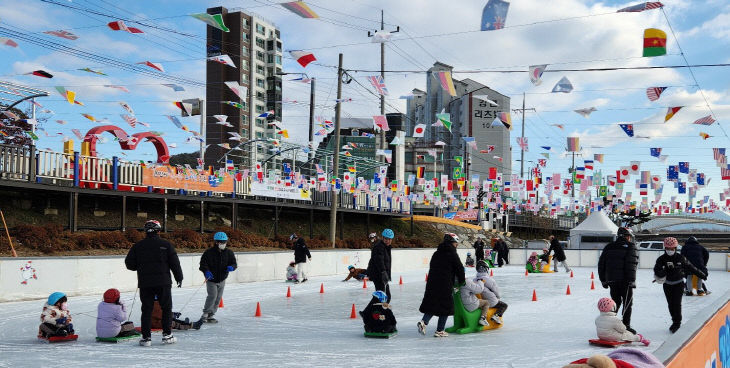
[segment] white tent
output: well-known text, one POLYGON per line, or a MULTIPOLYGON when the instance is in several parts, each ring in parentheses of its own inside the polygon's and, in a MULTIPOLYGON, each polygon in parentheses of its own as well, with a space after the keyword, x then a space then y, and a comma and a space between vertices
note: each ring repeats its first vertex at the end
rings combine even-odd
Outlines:
POLYGON ((614 240, 619 227, 613 223, 603 211, 595 211, 582 222, 574 228, 570 230, 570 248, 575 249, 602 249, 608 243, 614 240))

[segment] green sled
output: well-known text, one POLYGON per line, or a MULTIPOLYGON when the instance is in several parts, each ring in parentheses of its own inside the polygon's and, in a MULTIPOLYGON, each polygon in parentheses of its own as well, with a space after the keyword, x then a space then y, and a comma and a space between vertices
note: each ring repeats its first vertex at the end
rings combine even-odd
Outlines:
POLYGON ((130 340, 135 339, 141 337, 141 334, 135 334, 135 335, 120 337, 110 337, 108 338, 96 337, 96 341, 99 342, 103 342, 116 343, 122 341, 130 340))
POLYGON ((364 336, 370 338, 383 338, 387 339, 396 336, 398 332, 394 331, 395 332, 388 333, 368 332, 364 332, 364 336))
POLYGON ((446 329, 446 332, 451 333, 464 334, 500 328, 502 325, 498 324, 491 320, 491 316, 496 312, 496 308, 489 308, 487 315, 487 319, 489 323, 486 327, 479 324, 479 320, 481 316, 481 310, 479 309, 470 312, 465 309, 461 300, 461 293, 459 291, 454 294, 454 326, 446 329))

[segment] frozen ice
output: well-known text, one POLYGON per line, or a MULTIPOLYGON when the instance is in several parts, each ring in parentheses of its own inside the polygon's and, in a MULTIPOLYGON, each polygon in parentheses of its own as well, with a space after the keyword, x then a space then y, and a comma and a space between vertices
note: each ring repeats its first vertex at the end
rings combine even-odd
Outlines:
MULTIPOLYGON (((596 290, 590 290, 590 274, 595 268, 574 268, 574 279, 564 272, 524 276, 524 267, 515 265, 494 269, 494 276, 502 291, 502 300, 509 304, 502 329, 463 335, 452 334, 446 338, 433 338, 436 319, 431 320, 425 337, 417 333, 416 322, 422 317, 418 310, 424 291, 426 270, 392 274, 396 282, 391 282, 394 312, 398 320, 399 335, 389 340, 364 339, 361 319, 349 319, 352 303, 360 311, 367 303, 373 290, 372 282, 363 290, 361 281, 340 282, 344 275, 311 278, 308 282, 296 285, 279 281, 227 284, 224 294, 224 307, 216 314, 219 324, 203 325, 201 330, 175 331, 178 343, 162 346, 160 333, 153 333, 153 346, 146 348, 138 346, 136 340, 115 344, 95 343, 96 306, 102 295, 70 297, 69 306, 79 338, 77 342, 49 345, 37 341, 36 337, 43 300, 0 303, 0 366, 71 366, 75 367, 146 366, 161 364, 168 366, 272 366, 362 367, 374 365, 393 367, 427 366, 488 367, 559 367, 573 360, 609 350, 588 345, 587 340, 595 337, 594 319, 597 315, 596 300, 609 294, 595 278, 596 290), (263 317, 254 317, 256 302, 261 302, 263 317), (533 288, 537 291, 538 302, 531 302, 533 288), (292 287, 292 298, 286 298, 287 285, 292 287), (320 282, 324 284, 324 294, 319 294, 320 282), (564 295, 568 284, 572 295, 564 295), (396 283, 401 275, 404 285, 396 283)), ((631 326, 651 340, 651 346, 633 345, 639 349, 654 351, 671 335, 668 330, 671 321, 661 286, 654 284, 651 269, 639 269, 631 326)), ((730 284, 730 272, 710 271, 708 286, 713 293, 703 297, 684 297, 683 312, 685 322, 706 306, 724 295, 730 284)), ((176 312, 190 301, 181 313, 195 321, 200 316, 205 297, 205 288, 191 287, 172 290, 176 312)), ((133 306, 132 320, 139 324, 140 304, 137 299, 133 306)), ((129 307, 133 295, 130 291, 121 295, 129 307)), ((473 276, 475 270, 467 268, 467 276, 473 276)), ((447 327, 453 325, 450 317, 447 327)))

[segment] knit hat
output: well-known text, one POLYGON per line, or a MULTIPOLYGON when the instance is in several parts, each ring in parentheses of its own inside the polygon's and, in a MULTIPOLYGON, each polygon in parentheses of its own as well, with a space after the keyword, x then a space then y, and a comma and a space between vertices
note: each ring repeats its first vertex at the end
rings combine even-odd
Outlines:
POLYGON ((106 290, 103 296, 103 301, 107 303, 116 303, 119 301, 120 297, 120 291, 117 289, 113 288, 106 290))
POLYGON ((610 298, 604 297, 599 300, 597 305, 600 312, 612 312, 614 309, 616 305, 614 301, 610 298))
POLYGON ((537 256, 537 252, 533 251, 531 254, 531 256, 537 256))
POLYGON ((664 248, 675 248, 678 246, 678 242, 676 238, 672 237, 668 237, 663 240, 664 248))
POLYGON ((475 277, 474 280, 474 281, 483 280, 487 279, 488 275, 488 273, 486 272, 477 272, 475 277))

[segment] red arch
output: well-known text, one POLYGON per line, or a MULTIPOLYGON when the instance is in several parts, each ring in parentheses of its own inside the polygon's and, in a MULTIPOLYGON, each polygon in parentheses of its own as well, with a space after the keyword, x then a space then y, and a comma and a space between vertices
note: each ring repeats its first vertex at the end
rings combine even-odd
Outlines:
POLYGON ((96 144, 98 139, 98 135, 107 132, 115 136, 118 140, 122 150, 134 150, 143 139, 152 142, 156 149, 157 153, 157 163, 168 164, 170 156, 168 147, 165 141, 159 136, 150 132, 143 132, 134 134, 130 137, 123 129, 113 125, 96 126, 89 130, 84 138, 84 142, 89 142, 90 156, 97 156, 96 144))

